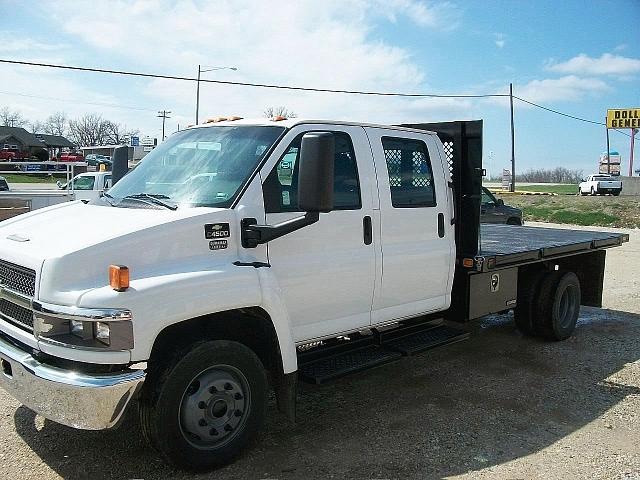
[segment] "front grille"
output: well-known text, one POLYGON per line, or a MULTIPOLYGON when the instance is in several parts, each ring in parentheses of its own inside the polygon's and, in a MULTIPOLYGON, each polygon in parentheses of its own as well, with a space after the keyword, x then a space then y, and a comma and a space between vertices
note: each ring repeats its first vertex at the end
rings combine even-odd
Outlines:
POLYGON ((0 299, 0 313, 5 320, 9 321, 24 330, 33 331, 33 311, 23 307, 4 299, 0 299))
POLYGON ((31 297, 35 297, 35 271, 0 259, 0 284, 27 296, 31 297))

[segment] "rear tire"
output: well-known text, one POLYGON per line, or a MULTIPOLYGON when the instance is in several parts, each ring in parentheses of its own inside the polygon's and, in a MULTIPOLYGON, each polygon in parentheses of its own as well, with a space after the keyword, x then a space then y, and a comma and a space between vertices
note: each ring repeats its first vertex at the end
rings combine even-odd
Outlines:
POLYGON ((145 384, 140 403, 140 418, 145 439, 170 463, 185 470, 202 471, 229 463, 255 438, 264 422, 267 390, 267 380, 264 367, 254 352, 241 343, 230 341, 208 341, 193 345, 162 367, 151 372, 145 384))
POLYGON ((573 272, 555 272, 549 272, 543 277, 537 301, 536 316, 534 320, 534 330, 540 335, 550 340, 560 341, 569 338, 574 331, 579 314, 581 299, 581 292, 579 280, 573 272))
POLYGON ((537 295, 539 291, 541 281, 545 274, 545 270, 540 270, 524 277, 521 283, 519 278, 517 297, 517 304, 514 310, 514 318, 516 326, 523 335, 536 337, 537 333, 534 327, 534 322, 536 317, 537 295))
POLYGON ((590 192, 591 196, 595 196, 596 195, 596 191, 595 191, 594 187, 591 187, 591 191, 590 192))
POLYGON ((516 218, 509 218, 506 223, 508 224, 506 225, 515 225, 520 226, 521 224, 521 223, 520 219, 516 218))
POLYGON ((612 196, 619 196, 621 192, 619 191, 615 191, 611 193, 614 195, 612 196))

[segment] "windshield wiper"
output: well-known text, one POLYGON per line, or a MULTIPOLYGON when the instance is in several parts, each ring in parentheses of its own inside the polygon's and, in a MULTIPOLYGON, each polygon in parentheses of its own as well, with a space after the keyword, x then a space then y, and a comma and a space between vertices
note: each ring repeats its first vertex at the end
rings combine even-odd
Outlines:
POLYGON ((105 197, 107 202, 108 203, 112 206, 117 206, 111 201, 114 200, 114 197, 109 194, 105 192, 103 192, 101 197, 105 197))
POLYGON ((175 210, 179 207, 177 205, 166 202, 160 199, 168 199, 171 197, 161 194, 137 193, 139 194, 134 194, 123 197, 125 199, 133 199, 142 201, 145 203, 152 203, 158 205, 159 205, 171 210, 175 210), (147 202, 144 200, 148 200, 147 202))

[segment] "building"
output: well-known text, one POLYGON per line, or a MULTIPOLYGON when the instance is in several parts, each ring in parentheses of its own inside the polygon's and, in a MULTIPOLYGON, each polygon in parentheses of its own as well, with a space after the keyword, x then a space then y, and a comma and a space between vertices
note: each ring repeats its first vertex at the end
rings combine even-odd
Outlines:
POLYGON ((90 154, 94 154, 103 155, 111 158, 115 149, 116 148, 124 146, 128 148, 128 159, 131 164, 135 164, 139 161, 157 145, 157 139, 149 137, 145 137, 141 139, 134 137, 135 141, 130 141, 128 145, 124 144, 120 145, 85 146, 80 148, 80 149, 85 157, 90 154))
POLYGON ((40 161, 44 161, 48 160, 64 149, 74 150, 75 146, 72 142, 62 136, 42 134, 32 134, 25 129, 20 127, 16 127, 0 126, 0 148, 14 150, 18 150, 24 159, 28 159, 34 157, 40 161))

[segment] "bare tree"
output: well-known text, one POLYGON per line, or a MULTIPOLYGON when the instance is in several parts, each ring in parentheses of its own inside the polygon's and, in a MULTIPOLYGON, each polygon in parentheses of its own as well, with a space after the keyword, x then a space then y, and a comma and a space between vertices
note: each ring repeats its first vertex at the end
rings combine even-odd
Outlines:
POLYGON ((65 136, 67 131, 68 119, 64 112, 56 112, 48 117, 45 122, 44 127, 44 133, 51 135, 65 136))
POLYGON ((265 117, 270 118, 280 116, 287 118, 295 118, 298 116, 294 112, 289 110, 283 106, 276 107, 267 107, 263 113, 265 117))
POLYGON ((38 120, 34 121, 29 121, 27 124, 28 128, 33 134, 40 133, 44 133, 44 123, 38 120))
POLYGON ((69 134, 70 138, 75 144, 85 146, 95 146, 107 144, 106 139, 107 135, 108 123, 100 115, 94 114, 87 114, 75 120, 69 120, 69 134))
POLYGON ((89 146, 110 145, 127 143, 130 137, 138 134, 138 130, 127 130, 126 127, 111 121, 102 118, 102 116, 95 114, 87 114, 77 119, 69 121, 69 135, 71 140, 78 145, 89 146))
POLYGON ((0 111, 0 125, 4 126, 15 127, 22 127, 27 125, 27 121, 22 116, 20 112, 16 111, 11 111, 8 107, 4 106, 0 111))
POLYGON ((139 130, 127 130, 125 126, 110 121, 106 121, 106 140, 108 144, 118 145, 120 144, 129 143, 130 137, 135 136, 139 133, 139 130))

